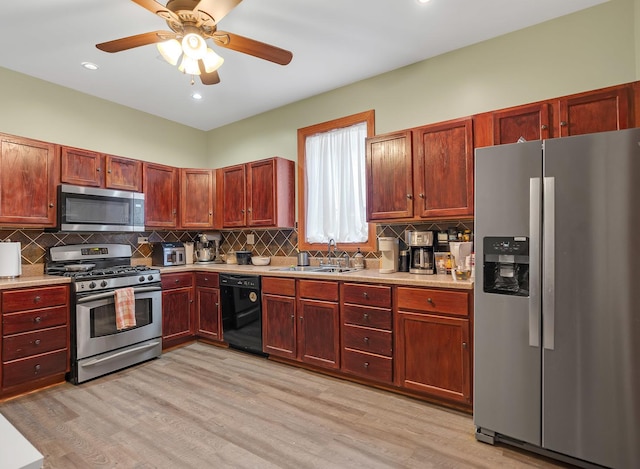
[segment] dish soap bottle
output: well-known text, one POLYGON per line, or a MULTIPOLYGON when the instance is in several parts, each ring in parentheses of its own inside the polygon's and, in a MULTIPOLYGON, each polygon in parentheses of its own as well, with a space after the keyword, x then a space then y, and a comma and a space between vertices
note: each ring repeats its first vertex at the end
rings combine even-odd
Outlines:
POLYGON ((365 263, 363 254, 361 252, 360 248, 358 248, 356 253, 353 258, 353 267, 357 269, 364 269, 365 267, 365 263))

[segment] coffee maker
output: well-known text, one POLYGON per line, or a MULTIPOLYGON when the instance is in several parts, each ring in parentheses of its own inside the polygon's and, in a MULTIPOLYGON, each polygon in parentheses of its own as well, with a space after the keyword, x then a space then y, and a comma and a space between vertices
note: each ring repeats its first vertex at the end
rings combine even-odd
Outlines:
POLYGON ((398 260, 399 240, 395 237, 380 237, 378 240, 379 249, 382 255, 379 272, 382 273, 395 273, 398 269, 398 260))
POLYGON ((430 275, 435 274, 433 236, 433 231, 411 231, 407 238, 410 254, 410 267, 409 272, 415 274, 426 274, 430 275))
POLYGON ((483 241, 483 266, 484 280, 483 291, 489 293, 519 296, 529 296, 529 237, 485 237, 483 241))

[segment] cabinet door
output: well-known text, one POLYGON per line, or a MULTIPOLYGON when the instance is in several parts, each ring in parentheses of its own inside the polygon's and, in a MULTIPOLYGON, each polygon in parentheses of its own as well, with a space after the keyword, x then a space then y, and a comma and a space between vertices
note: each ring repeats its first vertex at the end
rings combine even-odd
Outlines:
POLYGON ((145 226, 152 228, 176 228, 177 224, 177 213, 179 188, 178 177, 178 169, 173 167, 150 163, 143 163, 143 191, 145 194, 145 226))
POLYGON ((214 170, 200 169, 181 169, 180 194, 180 227, 184 228, 209 229, 214 227, 213 215, 215 187, 214 174, 214 170))
POLYGON ((196 300, 196 308, 198 316, 197 327, 197 335, 201 337, 217 341, 221 340, 221 322, 220 299, 219 300, 220 293, 219 289, 198 287, 196 290, 197 299, 196 300))
POLYGON ((194 334, 193 313, 193 289, 189 287, 187 288, 179 288, 163 291, 162 295, 163 327, 163 348, 167 348, 192 339, 194 334))
POLYGON ((547 139, 551 137, 550 126, 550 106, 547 102, 537 104, 520 106, 499 111, 493 113, 493 145, 516 143, 521 138, 528 141, 533 140, 547 139))
POLYGON ((269 354, 286 358, 293 359, 297 359, 297 351, 296 344, 297 340, 296 329, 296 305, 295 298, 286 296, 267 294, 262 294, 262 301, 263 329, 263 351, 269 354))
POLYGON ((218 193, 221 199, 221 203, 220 208, 223 228, 240 227, 246 226, 247 219, 246 214, 246 186, 247 182, 245 165, 236 165, 229 167, 223 168, 219 170, 219 182, 221 186, 218 193))
POLYGON ((105 182, 105 188, 140 192, 142 187, 142 162, 138 160, 109 155, 105 155, 105 165, 106 169, 105 182))
POLYGON ((75 185, 99 187, 103 187, 104 181, 103 154, 92 151, 67 147, 61 147, 61 182, 75 185))
POLYGON ((407 131, 379 136, 367 139, 366 146, 367 213, 367 220, 383 220, 412 217, 414 208, 413 193, 412 144, 411 132, 407 131))
POLYGON ((275 163, 273 159, 265 160, 257 161, 247 164, 247 197, 248 201, 247 218, 247 222, 248 226, 276 226, 276 201, 275 186, 276 182, 275 163))
POLYGON ((416 197, 415 204, 416 216, 425 217, 471 216, 473 212, 473 142, 472 119, 463 119, 422 127, 413 131, 414 139, 414 184, 416 197))
POLYGON ((610 131, 624 129, 629 127, 629 95, 627 87, 620 87, 609 90, 591 92, 559 99, 559 136, 570 136, 598 132, 610 131))
POLYGON ((298 358, 303 362, 326 368, 336 369, 340 368, 339 310, 338 303, 305 299, 300 299, 298 303, 298 358))
POLYGON ((51 227, 56 225, 57 186, 59 182, 59 162, 58 147, 54 144, 0 134, 0 224, 36 227, 51 227))
POLYGON ((471 400, 469 326, 469 320, 417 313, 399 311, 397 315, 396 331, 397 345, 395 358, 397 385, 443 398, 469 404, 471 400))

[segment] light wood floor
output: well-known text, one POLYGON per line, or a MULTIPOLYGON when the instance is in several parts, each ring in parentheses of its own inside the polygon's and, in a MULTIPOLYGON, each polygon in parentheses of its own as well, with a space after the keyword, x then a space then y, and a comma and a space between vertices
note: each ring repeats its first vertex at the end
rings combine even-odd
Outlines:
POLYGON ((201 344, 193 344, 164 354, 161 358, 78 386, 67 383, 1 403, 0 411, 45 457, 45 468, 313 468, 542 468, 565 467, 506 447, 492 446, 475 441, 472 420, 470 416, 401 396, 269 361, 259 357, 201 344))

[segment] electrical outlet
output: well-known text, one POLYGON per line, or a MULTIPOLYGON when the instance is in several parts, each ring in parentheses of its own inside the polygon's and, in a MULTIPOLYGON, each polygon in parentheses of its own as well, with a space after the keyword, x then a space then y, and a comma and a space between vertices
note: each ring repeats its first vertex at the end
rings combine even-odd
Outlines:
POLYGON ((248 245, 252 245, 255 244, 255 239, 254 234, 247 234, 246 241, 246 242, 248 245))
POLYGON ((148 244, 149 242, 149 241, 148 237, 138 237, 138 244, 148 244))

